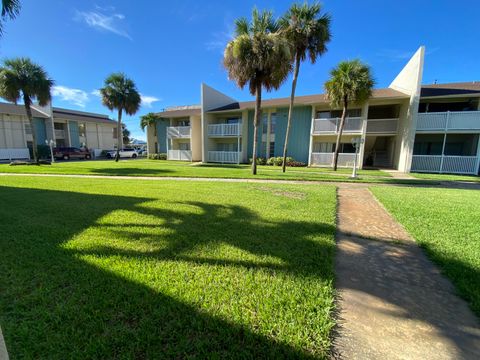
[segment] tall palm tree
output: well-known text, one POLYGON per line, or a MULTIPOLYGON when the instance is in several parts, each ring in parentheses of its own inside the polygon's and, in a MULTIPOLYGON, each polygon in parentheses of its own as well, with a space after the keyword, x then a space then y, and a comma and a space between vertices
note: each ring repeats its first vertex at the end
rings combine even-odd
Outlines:
POLYGON ((11 20, 15 19, 18 15, 21 7, 20 0, 2 0, 1 16, 0 27, 0 36, 4 35, 3 34, 3 22, 8 19, 12 19, 11 20))
POLYGON ((123 146, 122 123, 122 118, 123 112, 129 115, 134 115, 139 110, 141 103, 141 97, 133 80, 127 78, 125 74, 121 73, 113 73, 105 79, 104 87, 100 89, 103 104, 112 112, 115 108, 118 112, 117 137, 117 149, 115 159, 117 163, 120 156, 120 151, 123 146))
POLYGON ((330 78, 325 84, 325 88, 327 95, 332 107, 336 107, 343 106, 343 110, 336 142, 333 167, 335 172, 337 169, 338 157, 341 139, 348 110, 349 105, 352 101, 358 105, 364 104, 371 96, 373 87, 375 83, 369 65, 363 64, 360 60, 356 59, 351 61, 341 61, 330 73, 330 78))
POLYGON ((140 117, 140 127, 142 128, 143 132, 147 126, 154 125, 156 124, 156 121, 162 119, 157 114, 150 112, 140 117))
POLYGON ((303 5, 293 4, 284 16, 279 21, 281 30, 291 46, 294 63, 293 77, 285 139, 283 153, 283 158, 282 171, 285 172, 286 168, 287 149, 292 117, 296 87, 301 62, 305 60, 308 54, 311 63, 314 64, 319 56, 325 53, 327 50, 326 44, 330 41, 331 36, 330 31, 330 15, 326 14, 321 14, 321 6, 318 2, 311 5, 304 3, 303 5))
POLYGON ((55 84, 53 80, 49 78, 45 70, 39 65, 33 62, 28 58, 12 58, 4 61, 3 65, 0 69, 0 96, 10 102, 17 103, 21 100, 23 101, 32 132, 33 148, 32 150, 35 163, 38 163, 37 143, 35 127, 34 128, 31 106, 36 99, 40 106, 46 106, 51 100, 51 87, 55 84))
POLYGON ((262 87, 267 90, 278 89, 287 77, 291 69, 291 57, 288 42, 278 33, 279 27, 271 12, 267 11, 260 12, 254 7, 252 14, 252 19, 250 24, 246 18, 240 18, 235 21, 235 38, 227 44, 224 54, 224 65, 228 72, 229 79, 234 80, 241 89, 248 83, 249 92, 256 97, 254 121, 254 134, 252 168, 252 174, 256 175, 257 169, 256 165, 257 155, 258 129, 261 111, 262 87))

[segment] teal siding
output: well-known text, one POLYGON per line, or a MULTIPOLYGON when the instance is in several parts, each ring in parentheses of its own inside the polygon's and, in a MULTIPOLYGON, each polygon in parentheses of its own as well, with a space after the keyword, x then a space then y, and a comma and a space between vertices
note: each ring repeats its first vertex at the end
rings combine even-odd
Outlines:
MULTIPOLYGON (((290 132, 288 150, 287 156, 293 157, 295 160, 308 163, 312 111, 311 106, 301 106, 297 107, 294 107, 290 132)), ((277 110, 277 120, 275 134, 275 156, 283 156, 283 147, 285 139, 288 113, 288 108, 282 108, 277 110)))
POLYGON ((46 129, 45 120, 40 118, 33 118, 33 124, 35 132, 37 143, 37 145, 45 145, 46 137, 46 129))
POLYGON ((68 122, 68 126, 70 137, 70 146, 75 147, 80 147, 79 131, 78 122, 74 121, 70 121, 68 122))
MULTIPOLYGON (((312 111, 310 106, 299 106, 294 108, 289 139, 288 156, 293 157, 295 160, 307 163, 308 161, 311 124, 311 113, 312 111)), ((287 124, 288 108, 279 108, 276 112, 275 140, 274 153, 275 156, 283 156, 283 148, 285 137, 287 124)), ((249 110, 248 119, 248 149, 247 154, 250 159, 253 153, 253 124, 254 112, 249 110)), ((257 156, 264 156, 264 154, 258 155, 261 148, 261 144, 262 134, 260 125, 259 130, 257 156)))
POLYGON ((167 128, 171 122, 167 119, 159 119, 161 120, 157 120, 156 124, 157 136, 157 142, 159 149, 158 148, 159 153, 166 153, 167 149, 167 128))
MULTIPOLYGON (((254 112, 255 111, 251 110, 248 113, 248 148, 247 155, 249 159, 253 157, 253 141, 254 127, 253 123, 254 117, 254 112)), ((260 151, 261 151, 262 133, 262 124, 261 119, 258 130, 257 156, 261 156, 264 157, 264 155, 259 155, 260 151)))

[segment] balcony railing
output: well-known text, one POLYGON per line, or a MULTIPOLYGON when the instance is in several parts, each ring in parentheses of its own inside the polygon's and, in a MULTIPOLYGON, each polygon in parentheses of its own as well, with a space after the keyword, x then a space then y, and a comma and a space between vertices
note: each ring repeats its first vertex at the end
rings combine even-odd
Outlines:
POLYGON ((66 131, 62 130, 55 129, 55 138, 62 139, 66 138, 65 137, 65 132, 66 131))
POLYGON ((28 148, 2 148, 4 149, 0 149, 0 160, 5 160, 24 159, 30 159, 30 155, 29 150, 28 148))
POLYGON ((461 130, 480 130, 480 111, 470 111, 450 112, 445 112, 419 113, 417 123, 417 131, 438 131, 461 130))
MULTIPOLYGON (((334 153, 317 153, 313 152, 311 155, 311 166, 333 166, 334 153)), ((355 159, 355 153, 339 153, 337 165, 339 167, 353 167, 355 159)))
POLYGON ((208 125, 208 134, 209 136, 228 137, 233 136, 237 136, 241 135, 241 123, 237 123, 233 124, 212 124, 208 125))
POLYGON ((167 136, 171 138, 189 138, 191 135, 191 127, 189 126, 180 126, 176 127, 167 127, 167 136))
POLYGON ((418 172, 423 172, 463 174, 477 174, 478 172, 480 158, 476 156, 464 156, 432 155, 413 155, 412 160, 411 171, 418 172))
POLYGON ((237 163, 239 162, 239 158, 240 152, 221 151, 208 151, 208 162, 225 163, 237 163))
POLYGON ((371 119, 367 120, 367 127, 366 132, 369 133, 376 133, 380 134, 391 133, 395 133, 397 132, 398 124, 398 118, 393 118, 391 119, 371 119))
POLYGON ((167 155, 168 160, 174 160, 187 161, 191 161, 192 159, 192 154, 191 150, 168 150, 167 155))
MULTIPOLYGON (((332 134, 338 133, 340 126, 341 118, 323 118, 321 119, 314 119, 313 130, 313 134, 333 133, 332 134)), ((359 117, 347 117, 345 121, 343 132, 348 133, 361 133, 363 125, 363 118, 359 117)))

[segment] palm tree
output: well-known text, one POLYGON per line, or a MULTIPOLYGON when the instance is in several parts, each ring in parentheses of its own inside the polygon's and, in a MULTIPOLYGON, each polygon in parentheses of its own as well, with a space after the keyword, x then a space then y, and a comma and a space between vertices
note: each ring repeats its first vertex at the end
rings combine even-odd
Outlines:
POLYGON ((228 72, 228 77, 236 82, 239 87, 243 89, 247 83, 250 93, 256 97, 254 121, 254 134, 252 168, 252 174, 256 174, 257 169, 256 164, 257 155, 258 131, 259 120, 261 116, 262 87, 267 90, 278 89, 287 77, 291 69, 291 59, 290 50, 286 39, 278 33, 279 28, 278 23, 274 20, 271 12, 267 11, 260 12, 254 7, 252 14, 252 20, 250 24, 246 18, 240 18, 235 21, 235 38, 227 44, 224 54, 224 65, 228 72))
POLYGON ((127 78, 125 74, 121 73, 113 73, 105 79, 104 87, 100 89, 103 104, 112 112, 115 108, 118 112, 117 139, 117 148, 115 161, 118 162, 120 155, 120 151, 123 147, 122 124, 122 115, 124 111, 129 115, 134 115, 139 110, 141 103, 141 97, 133 80, 127 78))
POLYGON ((326 14, 321 14, 321 6, 318 2, 311 5, 304 3, 303 5, 293 4, 284 16, 279 21, 282 32, 288 41, 291 47, 294 60, 294 68, 289 108, 283 155, 282 171, 285 172, 286 168, 287 149, 292 117, 296 87, 301 62, 308 56, 312 64, 316 63, 317 58, 327 51, 326 45, 330 40, 331 36, 330 31, 330 15, 326 14))
POLYGON ((28 58, 15 58, 5 60, 3 65, 0 69, 0 96, 8 101, 17 104, 21 99, 23 101, 32 132, 32 136, 33 144, 32 149, 34 160, 38 164, 37 142, 31 107, 31 106, 36 99, 40 106, 46 106, 51 100, 51 88, 54 82, 40 65, 34 63, 28 58))
POLYGON ((2 0, 1 18, 0 25, 0 36, 4 35, 3 34, 3 22, 8 19, 12 19, 11 20, 15 19, 18 15, 20 11, 21 5, 19 0, 2 0))
POLYGON ((151 125, 155 125, 157 121, 161 119, 157 114, 151 112, 141 116, 140 126, 144 132, 146 127, 151 125))
POLYGON ((327 95, 332 107, 336 107, 343 106, 342 116, 336 142, 333 167, 334 171, 337 171, 338 156, 341 138, 350 102, 354 102, 358 105, 364 104, 371 96, 373 87, 375 83, 371 73, 370 67, 356 59, 351 61, 343 61, 338 64, 336 68, 332 69, 330 73, 330 78, 325 84, 325 88, 327 95))

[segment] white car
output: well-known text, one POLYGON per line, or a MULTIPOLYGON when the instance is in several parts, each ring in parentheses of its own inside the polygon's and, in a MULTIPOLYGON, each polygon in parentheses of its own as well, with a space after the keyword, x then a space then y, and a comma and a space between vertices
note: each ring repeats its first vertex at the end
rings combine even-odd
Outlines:
MULTIPOLYGON (((138 156, 138 154, 136 150, 134 149, 122 149, 124 150, 120 150, 120 158, 137 158, 138 156)), ((114 150, 107 153, 107 158, 115 158, 116 154, 116 150, 114 150)))

